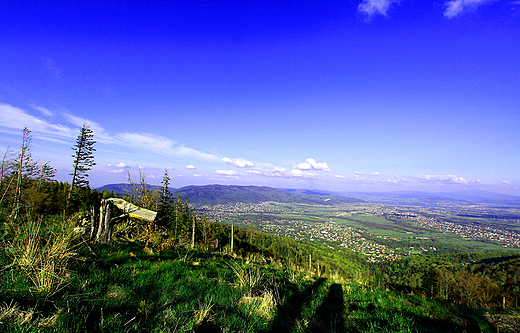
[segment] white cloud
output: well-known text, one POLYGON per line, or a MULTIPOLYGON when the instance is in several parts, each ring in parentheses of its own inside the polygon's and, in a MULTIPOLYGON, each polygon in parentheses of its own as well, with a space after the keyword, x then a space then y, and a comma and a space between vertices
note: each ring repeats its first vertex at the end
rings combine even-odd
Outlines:
POLYGON ((127 166, 125 163, 121 162, 116 165, 117 167, 126 168, 127 166))
POLYGON ((195 177, 203 177, 203 175, 197 174, 192 175, 195 177))
POLYGON ((288 171, 287 169, 280 167, 274 167, 270 169, 263 170, 261 174, 264 176, 271 177, 295 178, 316 178, 318 174, 307 172, 305 172, 299 169, 293 169, 288 171))
POLYGON ((425 175, 423 176, 419 176, 417 177, 421 182, 426 183, 430 183, 440 185, 462 184, 467 184, 468 182, 464 178, 455 176, 456 175, 425 175))
POLYGON ((446 8, 444 12, 444 16, 451 19, 465 12, 475 10, 480 6, 484 4, 494 2, 498 0, 452 0, 445 3, 446 8))
POLYGON ((335 178, 345 179, 347 177, 340 175, 334 175, 335 178))
POLYGON ((194 169, 197 168, 193 165, 187 165, 186 168, 189 169, 194 169))
POLYGON ((227 164, 232 165, 238 167, 244 168, 248 167, 252 167, 255 165, 250 161, 249 161, 242 159, 237 159, 233 160, 229 158, 225 157, 221 159, 221 161, 227 164))
POLYGON ((380 173, 378 172, 372 172, 371 175, 380 175, 380 173))
POLYGON ((505 180, 501 182, 504 184, 507 184, 508 185, 512 183, 506 180, 505 180))
POLYGON ((263 174, 263 170, 259 168, 255 168, 254 170, 249 170, 245 172, 248 174, 261 175, 263 174))
POLYGON ((216 170, 218 171, 214 171, 218 174, 228 176, 235 176, 241 174, 237 171, 235 170, 216 170))
POLYGON ((379 14, 385 16, 386 16, 388 11, 390 7, 393 3, 399 3, 401 0, 363 0, 358 6, 358 11, 370 17, 375 14, 379 14))
POLYGON ((315 161, 316 160, 312 158, 308 158, 307 157, 306 162, 302 162, 293 167, 295 168, 293 169, 304 170, 314 170, 331 171, 328 167, 327 163, 325 162, 319 163, 315 161))
POLYGON ((119 169, 117 170, 110 170, 107 172, 112 173, 121 173, 125 171, 123 169, 119 169))

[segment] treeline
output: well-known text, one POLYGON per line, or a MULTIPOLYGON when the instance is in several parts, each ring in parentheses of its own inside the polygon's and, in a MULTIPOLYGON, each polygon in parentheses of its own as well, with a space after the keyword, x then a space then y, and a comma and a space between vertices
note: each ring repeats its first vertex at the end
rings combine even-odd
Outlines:
MULTIPOLYGON (((89 190, 88 182, 84 178, 89 168, 82 164, 83 160, 90 157, 90 155, 85 156, 80 154, 80 159, 74 159, 76 177, 72 182, 83 186, 73 186, 69 184, 55 181, 56 169, 51 166, 50 162, 42 163, 32 158, 31 143, 32 137, 30 129, 24 128, 22 132, 22 138, 20 148, 17 152, 8 147, 2 159, 0 166, 0 219, 15 221, 20 218, 35 217, 43 215, 67 214, 67 211, 74 212, 87 209, 99 202, 100 194, 96 191, 89 190)), ((75 147, 76 155, 83 152, 81 147, 75 147)), ((82 132, 89 129, 84 126, 82 132)))
POLYGON ((370 282, 371 286, 421 295, 425 297, 437 298, 459 303, 464 303, 472 307, 480 307, 484 308, 495 307, 517 308, 520 296, 520 255, 512 255, 512 253, 464 253, 466 254, 412 256, 399 261, 370 264, 371 276, 370 282))

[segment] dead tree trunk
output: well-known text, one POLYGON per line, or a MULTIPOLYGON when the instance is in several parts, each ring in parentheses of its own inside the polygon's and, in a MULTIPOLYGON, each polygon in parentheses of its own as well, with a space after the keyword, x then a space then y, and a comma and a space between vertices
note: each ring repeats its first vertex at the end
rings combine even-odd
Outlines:
POLYGON ((110 221, 111 223, 111 202, 104 198, 101 202, 99 222, 98 228, 96 236, 96 242, 101 243, 111 243, 111 231, 112 227, 110 221))

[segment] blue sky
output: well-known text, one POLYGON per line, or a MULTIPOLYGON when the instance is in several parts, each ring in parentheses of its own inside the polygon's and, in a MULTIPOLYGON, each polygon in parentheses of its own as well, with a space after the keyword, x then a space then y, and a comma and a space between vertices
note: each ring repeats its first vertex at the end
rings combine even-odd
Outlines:
POLYGON ((152 184, 158 184, 166 168, 173 187, 213 183, 353 191, 387 191, 406 190, 447 191, 479 189, 520 195, 520 1, 500 0, 419 1, 415 0, 299 1, 53 1, 3 1, 0 5, 0 149, 19 150, 22 128, 32 129, 32 156, 56 167, 58 180, 70 181, 72 146, 84 122, 93 129, 96 141, 95 166, 89 177, 92 187, 127 181, 127 169, 136 178, 138 165, 152 184))

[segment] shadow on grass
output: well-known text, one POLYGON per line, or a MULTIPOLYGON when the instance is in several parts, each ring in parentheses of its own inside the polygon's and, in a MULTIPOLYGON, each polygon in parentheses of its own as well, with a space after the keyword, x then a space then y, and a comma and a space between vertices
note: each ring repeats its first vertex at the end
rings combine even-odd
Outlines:
POLYGON ((286 300, 278 310, 277 314, 273 320, 270 328, 267 332, 289 332, 293 331, 297 324, 297 320, 301 317, 303 307, 307 303, 311 301, 313 297, 316 297, 317 292, 321 285, 323 285, 326 280, 325 278, 320 278, 302 291, 297 290, 296 286, 292 285, 289 287, 294 290, 293 294, 286 300))
POLYGON ((345 329, 344 312, 345 314, 345 306, 343 298, 343 289, 341 284, 332 284, 327 295, 311 320, 309 324, 308 332, 343 332, 345 329))

